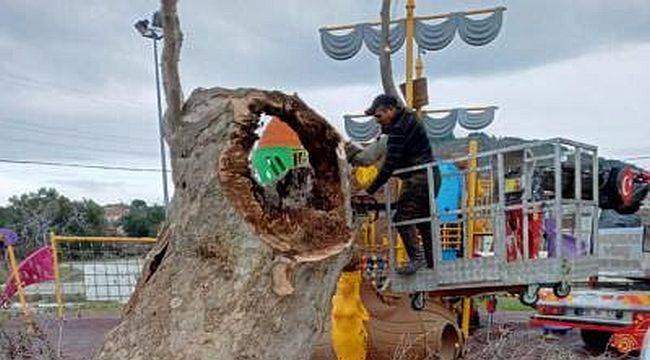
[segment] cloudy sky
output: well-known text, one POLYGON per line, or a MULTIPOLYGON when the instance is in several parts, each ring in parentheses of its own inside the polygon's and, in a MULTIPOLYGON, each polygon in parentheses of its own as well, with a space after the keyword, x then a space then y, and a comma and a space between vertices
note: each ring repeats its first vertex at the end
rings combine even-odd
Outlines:
MULTIPOLYGON (((650 2, 646 0, 519 0, 510 2, 503 0, 418 0, 416 11, 419 15, 507 5, 502 33, 492 44, 475 49, 457 40, 448 48, 425 56, 431 108, 483 105, 499 105, 495 123, 487 130, 490 134, 531 138, 567 137, 599 145, 603 155, 622 158, 650 156, 650 124, 646 108, 650 92, 650 2)), ((136 33, 131 25, 157 8, 157 1, 54 0, 30 1, 0 0, 0 124, 2 131, 0 159, 49 161, 151 168, 159 167, 152 45, 136 33)), ((357 57, 344 62, 328 59, 320 49, 318 27, 377 19, 380 0, 273 0, 209 1, 180 1, 181 25, 185 34, 180 71, 186 95, 195 87, 224 86, 229 87, 252 86, 298 93, 339 128, 342 114, 360 111, 379 90, 378 60, 364 49, 357 57)), ((55 187, 72 198, 92 198, 104 203, 142 198, 152 202, 163 202, 160 174, 75 169, 0 163, 0 205, 12 194, 34 190, 42 186, 55 187)), ((403 53, 394 56, 394 71, 398 82, 403 79, 403 53)), ((403 16, 405 0, 395 0, 393 15, 403 16)), ((637 164, 650 168, 650 159, 636 160, 637 164)))

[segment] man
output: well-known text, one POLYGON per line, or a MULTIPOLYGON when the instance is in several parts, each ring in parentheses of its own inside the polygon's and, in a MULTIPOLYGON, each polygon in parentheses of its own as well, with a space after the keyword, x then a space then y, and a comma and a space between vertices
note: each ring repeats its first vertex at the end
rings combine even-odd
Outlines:
MULTIPOLYGON (((388 135, 386 157, 382 167, 373 183, 367 189, 367 194, 373 194, 387 182, 395 170, 428 163, 434 161, 429 141, 424 128, 414 114, 401 107, 395 97, 388 95, 379 95, 374 100, 370 108, 366 110, 366 114, 374 116, 381 126, 382 132, 388 135)), ((402 179, 402 190, 396 206, 397 210, 393 219, 394 222, 430 217, 429 193, 426 169, 397 175, 402 179)), ((416 236, 416 228, 423 240, 426 263, 430 269, 434 266, 432 250, 431 222, 423 222, 415 225, 406 225, 397 227, 410 261, 402 268, 397 271, 405 276, 413 274, 424 265, 422 259, 416 236)), ((435 196, 437 196, 441 180, 438 168, 434 167, 435 196)))

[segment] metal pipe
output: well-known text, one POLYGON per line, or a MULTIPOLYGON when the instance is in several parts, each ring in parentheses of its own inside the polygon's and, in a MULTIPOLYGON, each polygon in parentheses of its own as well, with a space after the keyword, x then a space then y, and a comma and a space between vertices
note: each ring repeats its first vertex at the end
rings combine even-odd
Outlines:
POLYGON ((64 313, 62 288, 60 276, 58 254, 57 238, 54 233, 50 233, 50 240, 52 252, 53 265, 53 269, 55 281, 55 296, 57 304, 57 316, 59 320, 63 320, 64 313))
MULTIPOLYGON (((496 7, 494 8, 490 8, 474 10, 470 10, 462 13, 465 15, 476 15, 489 13, 494 12, 500 9, 506 12, 507 8, 505 7, 496 7)), ((335 25, 327 26, 319 28, 319 31, 326 31, 347 30, 355 28, 359 24, 335 25)), ((450 13, 439 14, 427 16, 418 16, 414 17, 414 20, 431 20, 447 18, 453 15, 455 13, 449 12, 450 13)), ((405 20, 405 18, 400 18, 390 21, 391 25, 405 20)), ((382 23, 379 21, 366 23, 372 26, 380 25, 382 23)))
POLYGON ((56 236, 56 241, 59 242, 109 242, 118 243, 122 242, 131 243, 153 243, 157 241, 157 238, 145 237, 91 237, 69 236, 56 236))
MULTIPOLYGON (((483 158, 501 153, 512 152, 547 145, 554 143, 562 143, 566 140, 559 138, 548 140, 542 140, 498 149, 482 152, 476 155, 478 159, 483 158)), ((424 169, 429 164, 423 164, 396 170, 393 174, 397 175, 408 172, 424 169)), ((437 166, 439 162, 458 162, 467 160, 471 157, 467 155, 465 156, 459 157, 451 159, 439 160, 430 163, 437 166)))
POLYGON ((8 245, 7 249, 10 265, 12 271, 13 279, 15 283, 21 307, 22 312, 25 318, 25 320, 31 327, 31 319, 24 291, 23 285, 18 266, 16 259, 13 245, 8 245))
MULTIPOLYGON (((476 106, 474 107, 463 107, 463 109, 470 111, 482 111, 491 108, 499 109, 495 106, 476 106)), ((420 110, 424 113, 444 113, 449 112, 455 110, 454 108, 442 108, 444 109, 440 109, 420 110)), ((371 115, 359 114, 349 114, 351 115, 346 115, 346 117, 354 119, 355 118, 372 118, 372 116, 371 115)))
POLYGON ((529 233, 528 235, 529 227, 529 218, 528 214, 529 210, 528 205, 528 199, 532 191, 532 181, 529 181, 528 167, 528 163, 527 159, 528 155, 528 151, 524 151, 524 160, 522 164, 522 184, 523 189, 522 200, 522 222, 523 226, 522 230, 523 246, 523 260, 525 261, 529 259, 529 233))
POLYGON ((157 43, 159 39, 158 37, 152 37, 154 53, 155 71, 155 75, 157 98, 157 108, 158 114, 159 136, 160 149, 161 163, 161 170, 163 186, 164 203, 167 210, 169 202, 168 187, 167 181, 166 158, 163 121, 162 107, 161 100, 160 77, 159 72, 160 70, 158 56, 157 43))
POLYGON ((574 235, 577 241, 581 241, 583 233, 582 224, 582 205, 580 201, 582 198, 582 150, 579 146, 574 149, 574 199, 576 200, 575 209, 574 235))
POLYGON ((562 227, 562 194, 561 161, 561 145, 557 142, 554 146, 554 173, 555 177, 554 190, 554 199, 555 233, 556 233, 555 237, 556 254, 558 258, 562 258, 562 233, 561 235, 562 227))
POLYGON ((598 231, 599 205, 599 165, 598 152, 597 148, 593 150, 592 161, 592 200, 594 204, 592 208, 592 232, 590 248, 589 248, 592 254, 596 251, 598 243, 598 231))
POLYGON ((406 57, 405 55, 406 62, 405 67, 406 65, 405 75, 406 77, 405 86, 406 104, 408 108, 413 108, 414 102, 413 73, 414 61, 413 57, 414 43, 414 18, 415 0, 407 0, 406 9, 406 57))
MULTIPOLYGON (((469 219, 467 225, 466 243, 463 245, 465 254, 464 255, 465 260, 473 258, 474 248, 474 208, 476 201, 476 195, 477 175, 476 171, 477 165, 478 142, 475 140, 470 140, 468 146, 468 151, 470 158, 468 162, 468 176, 467 187, 468 199, 467 210, 469 219)), ((463 305, 461 329, 466 339, 468 338, 470 325, 471 311, 471 298, 466 296, 463 299, 463 305)))
POLYGON ((384 195, 386 199, 386 216, 387 230, 387 234, 389 245, 389 267, 392 273, 394 273, 396 268, 395 243, 394 239, 392 235, 392 227, 391 204, 391 200, 390 181, 384 187, 384 195))
POLYGON ((494 243, 495 255, 503 261, 506 259, 505 234, 505 184, 504 153, 497 153, 497 167, 498 189, 498 208, 496 212, 496 221, 494 227, 495 232, 494 243))
MULTIPOLYGON (((437 212, 435 194, 435 179, 433 175, 433 167, 429 166, 427 169, 428 191, 429 195, 429 208, 431 221, 430 222, 431 239, 430 240, 432 243, 431 250, 433 254, 434 265, 435 264, 442 259, 440 246, 439 242, 434 240, 440 238, 439 234, 440 234, 438 217, 437 212)), ((426 241, 426 238, 421 240, 426 241)))

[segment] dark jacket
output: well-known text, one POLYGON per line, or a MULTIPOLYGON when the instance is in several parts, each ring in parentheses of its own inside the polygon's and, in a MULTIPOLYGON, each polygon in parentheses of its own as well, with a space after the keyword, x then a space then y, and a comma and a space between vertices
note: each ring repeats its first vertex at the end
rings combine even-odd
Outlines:
MULTIPOLYGON (((414 114, 405 110, 402 110, 397 113, 394 121, 383 131, 388 134, 386 157, 385 161, 377 177, 367 190, 368 194, 372 194, 387 182, 395 170, 427 163, 434 161, 430 144, 424 128, 414 114)), ((408 172, 397 176, 404 179, 414 176, 417 172, 408 172)), ((436 187, 438 189, 440 176, 437 167, 434 170, 434 178, 436 178, 436 187)), ((419 174, 426 173, 426 170, 418 171, 419 174)))

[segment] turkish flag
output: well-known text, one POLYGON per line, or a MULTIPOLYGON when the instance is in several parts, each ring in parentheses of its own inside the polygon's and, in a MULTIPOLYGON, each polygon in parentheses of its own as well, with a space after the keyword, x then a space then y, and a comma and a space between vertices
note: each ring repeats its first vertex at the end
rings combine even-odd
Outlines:
MULTIPOLYGON (((52 250, 50 246, 44 246, 31 254, 19 264, 18 270, 23 287, 42 282, 54 280, 54 272, 52 254, 52 250)), ((5 305, 17 291, 16 282, 15 283, 13 273, 7 279, 3 293, 0 296, 0 305, 5 305)))

